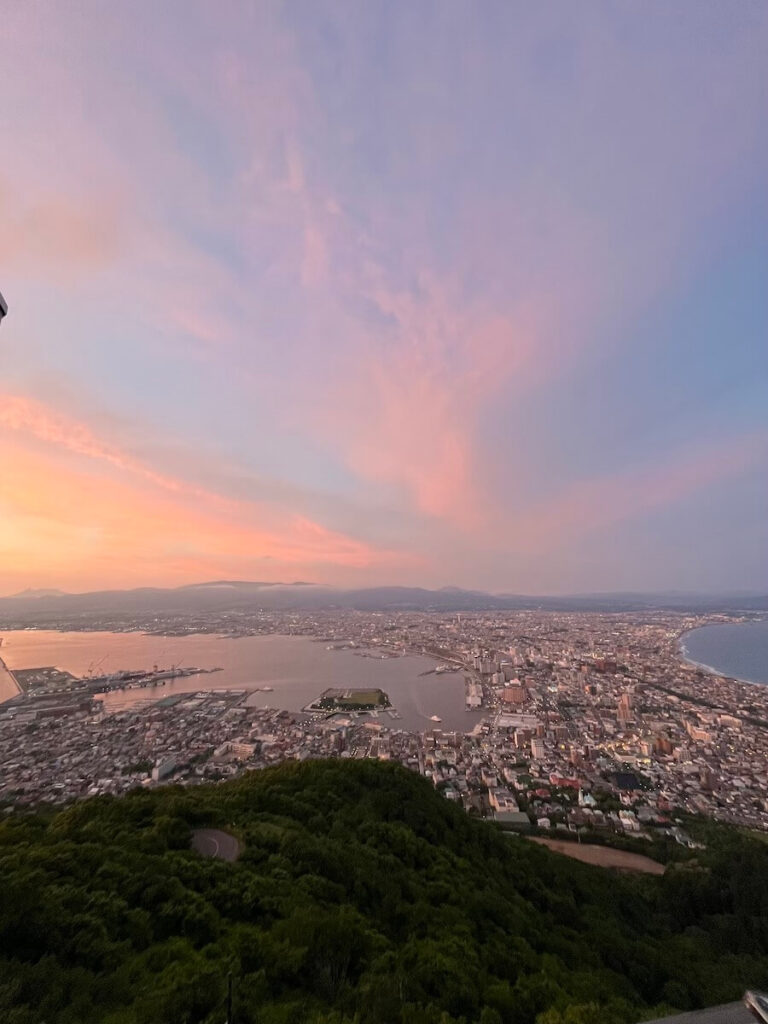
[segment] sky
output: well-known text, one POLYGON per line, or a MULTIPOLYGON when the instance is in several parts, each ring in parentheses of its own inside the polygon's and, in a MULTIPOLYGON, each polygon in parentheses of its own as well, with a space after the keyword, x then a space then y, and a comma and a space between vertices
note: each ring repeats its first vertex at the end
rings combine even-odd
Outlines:
POLYGON ((0 0, 0 287, 10 309, 0 328, 0 594, 41 587, 78 591, 223 579, 302 580, 354 587, 394 583, 533 594, 641 590, 768 590, 768 5, 761 0, 608 2, 419 0, 109 3, 0 0))

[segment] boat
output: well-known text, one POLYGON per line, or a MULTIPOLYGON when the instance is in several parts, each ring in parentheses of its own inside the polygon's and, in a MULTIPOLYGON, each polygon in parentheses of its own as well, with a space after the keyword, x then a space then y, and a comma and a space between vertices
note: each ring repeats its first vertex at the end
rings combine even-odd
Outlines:
POLYGON ((442 720, 439 716, 435 715, 431 715, 433 716, 430 716, 430 720, 433 722, 439 723, 443 721, 442 720))

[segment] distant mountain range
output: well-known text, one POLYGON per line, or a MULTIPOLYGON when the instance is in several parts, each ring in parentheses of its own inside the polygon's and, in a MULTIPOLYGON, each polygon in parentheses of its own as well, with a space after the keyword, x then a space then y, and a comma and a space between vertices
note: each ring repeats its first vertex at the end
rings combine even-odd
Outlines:
POLYGON ((28 590, 10 597, 0 598, 0 620, 37 623, 95 614, 106 616, 147 612, 172 614, 214 612, 250 608, 316 610, 339 608, 366 610, 430 610, 448 612, 495 610, 593 611, 607 612, 658 609, 686 611, 768 611, 768 595, 751 593, 723 594, 701 594, 681 592, 651 593, 605 593, 562 596, 531 596, 511 594, 496 594, 450 587, 433 590, 415 587, 390 586, 359 589, 342 589, 304 582, 280 583, 260 581, 218 580, 172 588, 145 588, 73 594, 54 590, 28 590))
POLYGON ((10 599, 34 599, 44 597, 54 597, 67 596, 66 592, 58 589, 38 589, 28 588, 18 593, 13 595, 12 594, 10 599))

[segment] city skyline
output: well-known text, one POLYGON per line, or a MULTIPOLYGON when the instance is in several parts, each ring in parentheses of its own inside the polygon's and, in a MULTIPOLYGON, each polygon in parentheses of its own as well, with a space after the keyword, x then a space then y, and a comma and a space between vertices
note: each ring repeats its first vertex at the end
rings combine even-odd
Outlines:
POLYGON ((208 579, 307 580, 345 588, 397 584, 535 594, 667 590, 764 592, 768 581, 768 325, 767 92, 768 10, 759 4, 646 6, 489 4, 247 5, 166 4, 150 13, 84 3, 4 6, 0 131, 6 144, 0 176, 0 285, 9 307, 0 335, 0 595, 42 586, 77 591, 193 583, 208 579))

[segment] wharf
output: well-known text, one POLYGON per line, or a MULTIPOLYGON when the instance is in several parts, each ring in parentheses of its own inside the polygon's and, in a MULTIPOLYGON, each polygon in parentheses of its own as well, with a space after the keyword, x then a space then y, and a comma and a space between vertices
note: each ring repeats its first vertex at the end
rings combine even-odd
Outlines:
POLYGON ((87 677, 81 681, 90 692, 97 693, 158 686, 170 681, 174 681, 198 675, 209 674, 222 671, 221 667, 211 668, 199 668, 193 667, 155 671, 122 671, 114 674, 97 677, 87 677))

